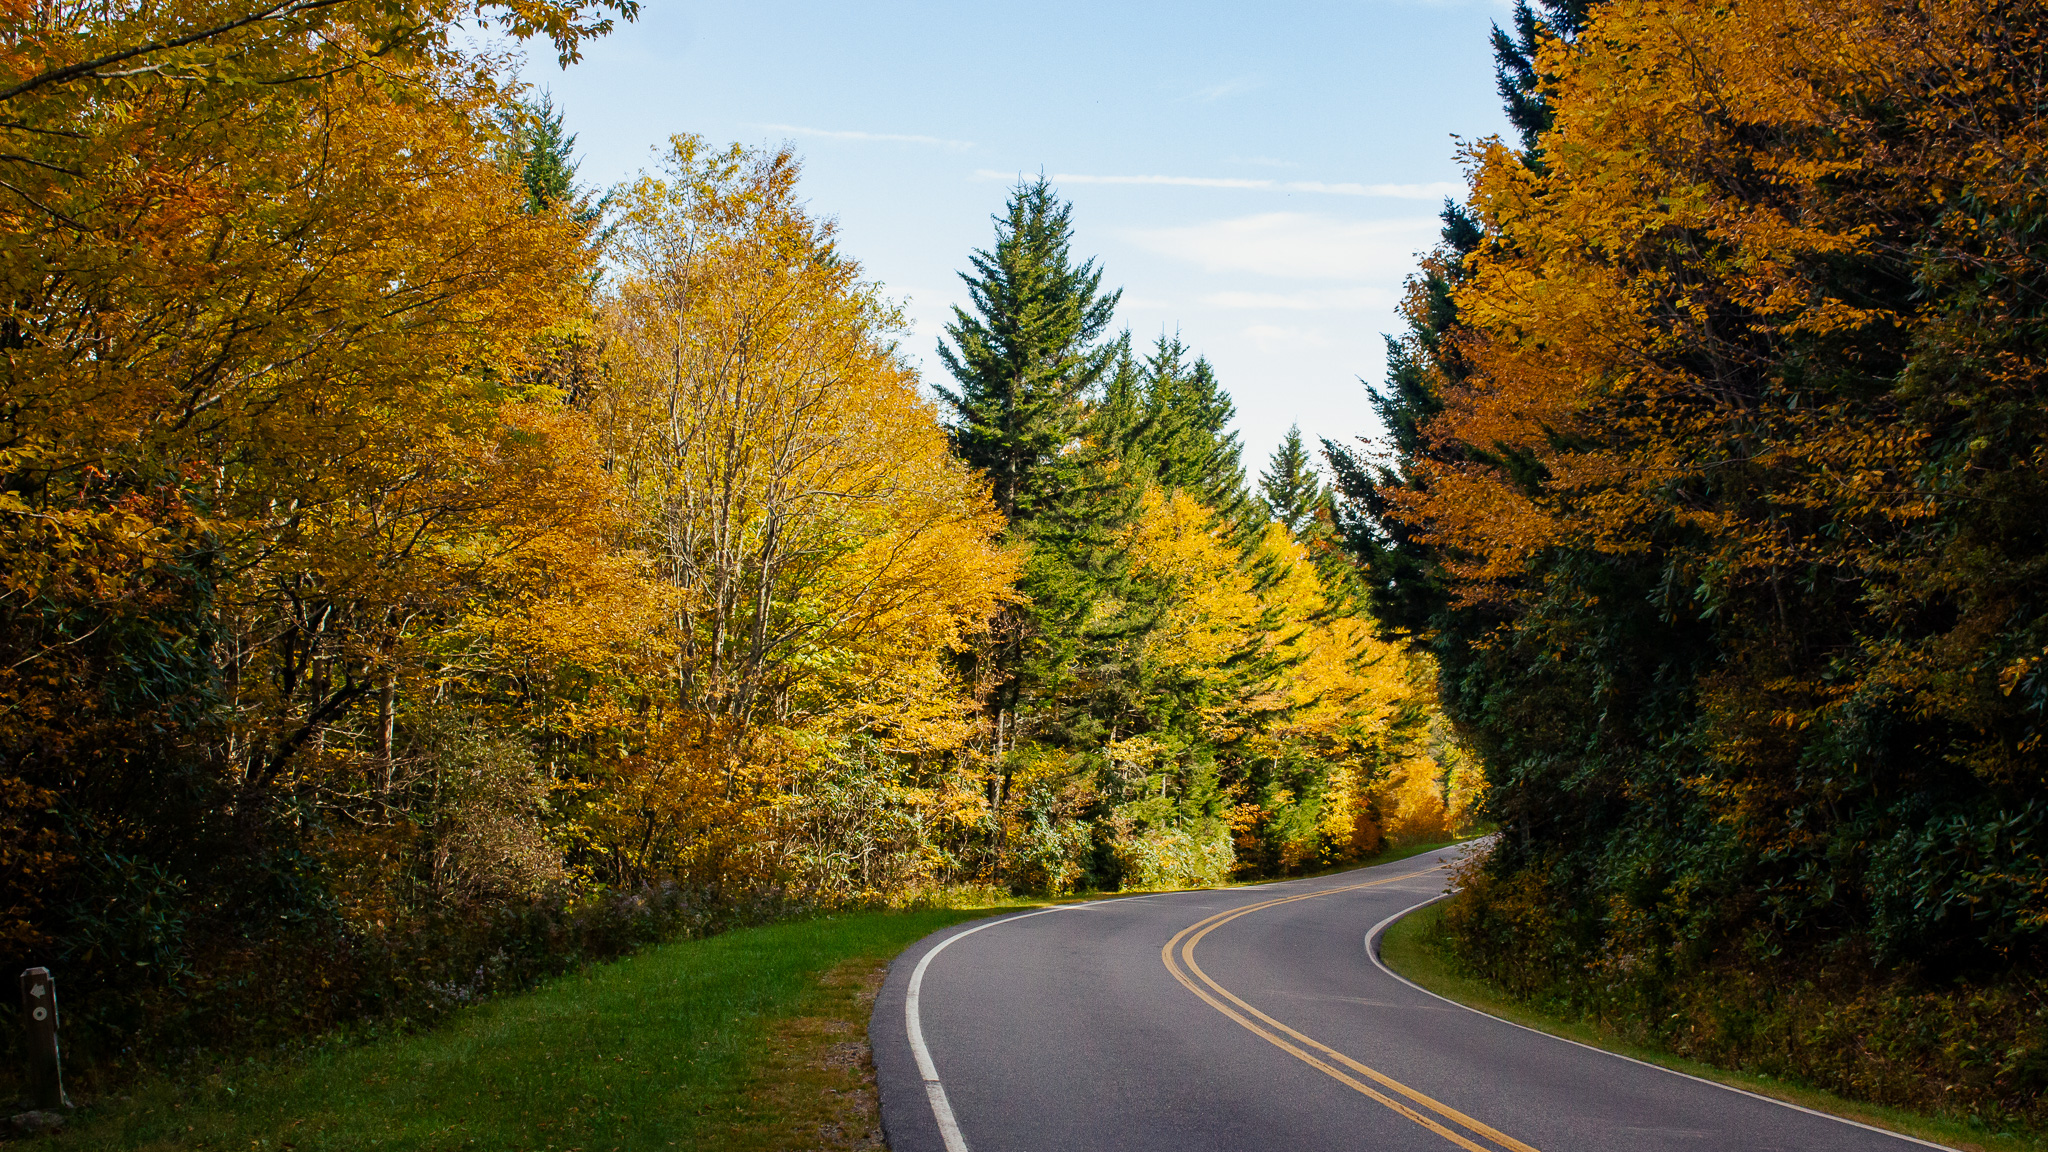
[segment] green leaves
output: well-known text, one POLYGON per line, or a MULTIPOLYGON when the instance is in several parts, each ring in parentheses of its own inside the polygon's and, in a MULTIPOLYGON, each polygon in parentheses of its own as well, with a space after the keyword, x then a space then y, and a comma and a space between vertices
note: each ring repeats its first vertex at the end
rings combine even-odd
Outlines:
POLYGON ((1260 491, 1268 516, 1298 538, 1313 524, 1327 497, 1327 493, 1305 448, 1298 425, 1290 427, 1286 438, 1273 455, 1267 469, 1260 477, 1260 491))

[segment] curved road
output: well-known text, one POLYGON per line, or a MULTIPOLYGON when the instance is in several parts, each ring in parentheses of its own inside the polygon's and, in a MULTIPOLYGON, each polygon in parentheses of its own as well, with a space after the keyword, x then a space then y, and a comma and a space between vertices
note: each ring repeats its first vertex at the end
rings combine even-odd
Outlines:
POLYGON ((983 921, 939 932, 908 949, 891 967, 869 1028, 892 1152, 1198 1152, 1309 1152, 1326 1149, 1498 1152, 1762 1152, 1901 1152, 1930 1145, 1700 1081, 1507 1024, 1432 996, 1380 967, 1368 950, 1368 932, 1443 891, 1449 852, 1341 874, 1259 887, 1110 899, 983 921))

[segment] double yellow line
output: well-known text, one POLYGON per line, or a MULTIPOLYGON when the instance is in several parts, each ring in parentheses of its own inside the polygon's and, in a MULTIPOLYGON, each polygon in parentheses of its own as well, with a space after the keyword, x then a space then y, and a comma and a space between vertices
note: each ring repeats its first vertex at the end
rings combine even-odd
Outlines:
POLYGON ((1247 914, 1289 903, 1412 879, 1437 870, 1433 868, 1375 881, 1267 900, 1218 913, 1181 930, 1160 951, 1165 966, 1183 985, 1227 1017, 1254 1034, 1344 1084, 1470 1152, 1538 1152, 1534 1148, 1397 1081, 1284 1024, 1251 1006, 1205 973, 1193 958, 1196 945, 1211 931, 1247 914), (1463 1133, 1447 1125, 1461 1126, 1463 1133))

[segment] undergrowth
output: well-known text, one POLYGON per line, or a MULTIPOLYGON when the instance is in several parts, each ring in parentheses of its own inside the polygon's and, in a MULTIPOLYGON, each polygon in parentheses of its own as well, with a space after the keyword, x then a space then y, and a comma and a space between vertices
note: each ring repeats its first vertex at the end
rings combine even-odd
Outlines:
POLYGON ((1720 1067, 1811 1086, 1852 1100, 1952 1118, 1974 1132, 2048 1133, 2048 989, 2023 964, 1983 974, 1930 972, 1909 961, 1883 962, 1854 937, 1776 948, 1754 939, 1719 947, 1625 947, 1561 906, 1526 871, 1504 880, 1469 866, 1434 928, 1436 942, 1457 969, 1545 1017, 1592 1024, 1617 1039, 1720 1067))

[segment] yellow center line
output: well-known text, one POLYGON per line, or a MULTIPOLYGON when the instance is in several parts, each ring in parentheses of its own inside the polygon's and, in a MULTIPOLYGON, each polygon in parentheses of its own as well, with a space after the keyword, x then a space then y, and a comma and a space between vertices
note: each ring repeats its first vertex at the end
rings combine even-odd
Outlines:
POLYGON ((1217 913, 1180 931, 1161 950, 1162 961, 1178 981, 1229 1019, 1268 1042, 1469 1152, 1538 1152, 1534 1148, 1397 1081, 1288 1026, 1248 1004, 1203 971, 1193 958, 1196 945, 1210 932, 1224 924, 1254 912, 1284 904, 1387 884, 1426 875, 1439 869, 1433 868, 1375 881, 1272 899, 1217 913), (1468 1130, 1497 1146, 1490 1149, 1332 1065, 1332 1061, 1468 1130))

